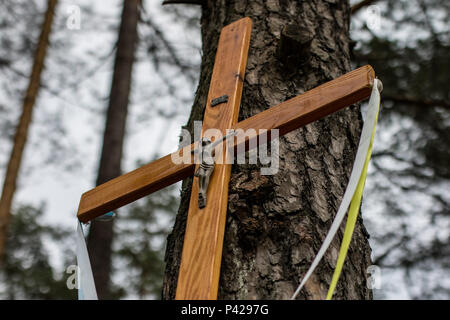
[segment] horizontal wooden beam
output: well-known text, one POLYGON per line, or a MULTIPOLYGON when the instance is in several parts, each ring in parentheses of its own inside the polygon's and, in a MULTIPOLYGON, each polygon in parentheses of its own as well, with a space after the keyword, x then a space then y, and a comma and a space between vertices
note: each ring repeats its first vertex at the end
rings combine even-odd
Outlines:
POLYGON ((370 96, 375 75, 373 67, 366 65, 343 75, 331 81, 327 82, 304 93, 259 113, 236 124, 235 129, 241 129, 245 131, 252 128, 257 131, 260 129, 279 129, 279 135, 281 136, 291 131, 315 121, 323 118, 331 114, 366 98, 370 96))
POLYGON ((95 218, 134 201, 193 175, 194 169, 193 158, 190 164, 174 164, 171 158, 171 154, 166 156, 102 184, 91 190, 84 193, 81 197, 77 215, 80 221, 86 223, 95 218))
MULTIPOLYGON (((320 119, 345 107, 369 97, 375 76, 372 66, 366 65, 293 98, 236 124, 233 128, 246 130, 255 129, 258 133, 258 129, 279 129, 279 135, 281 136, 293 130, 320 119)), ((183 155, 182 149, 128 173, 111 180, 83 194, 80 201, 77 215, 80 221, 85 223, 95 218, 163 188, 169 185, 193 175, 195 166, 193 159, 188 163, 175 164, 172 160, 172 155, 183 155)), ((195 146, 192 144, 183 150, 189 150, 195 146)))

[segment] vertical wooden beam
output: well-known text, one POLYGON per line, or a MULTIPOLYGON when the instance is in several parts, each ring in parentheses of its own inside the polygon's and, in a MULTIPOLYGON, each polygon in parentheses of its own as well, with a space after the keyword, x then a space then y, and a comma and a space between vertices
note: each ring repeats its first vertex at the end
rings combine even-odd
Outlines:
MULTIPOLYGON (((179 275, 176 294, 176 299, 217 299, 217 295, 227 208, 228 188, 231 171, 231 164, 216 164, 215 168, 208 187, 207 204, 205 208, 199 210, 198 203, 198 179, 194 179, 192 188, 179 275)), ((220 129, 224 135, 226 130, 236 124, 238 117, 250 38, 252 21, 248 18, 243 18, 223 28, 220 37, 211 80, 203 123, 202 133, 211 128, 220 129), (228 102, 212 107, 211 100, 228 94, 228 102)))

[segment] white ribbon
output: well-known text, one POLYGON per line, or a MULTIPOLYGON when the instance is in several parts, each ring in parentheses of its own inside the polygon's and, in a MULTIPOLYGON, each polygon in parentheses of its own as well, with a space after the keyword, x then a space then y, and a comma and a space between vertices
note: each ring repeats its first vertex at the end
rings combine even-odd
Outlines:
POLYGON ((358 148, 353 167, 349 181, 338 211, 329 231, 322 245, 313 262, 291 299, 295 299, 298 294, 312 274, 322 258, 332 241, 347 211, 354 194, 363 169, 366 157, 369 147, 373 130, 376 124, 377 115, 380 102, 380 92, 382 89, 381 81, 375 78, 368 106, 367 114, 366 115, 358 148))
POLYGON ((98 300, 96 289, 91 267, 88 253, 85 238, 83 233, 82 226, 80 221, 78 221, 76 237, 76 250, 78 270, 78 300, 98 300))

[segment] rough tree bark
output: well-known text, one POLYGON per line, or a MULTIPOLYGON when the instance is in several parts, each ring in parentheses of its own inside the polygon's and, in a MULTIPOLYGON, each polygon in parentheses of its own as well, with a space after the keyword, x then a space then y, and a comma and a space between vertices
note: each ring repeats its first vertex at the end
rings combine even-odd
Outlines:
POLYGON ((27 90, 25 94, 23 102, 22 113, 18 123, 14 138, 13 146, 7 166, 0 202, 0 266, 4 255, 13 198, 15 192, 24 149, 27 139, 28 131, 32 118, 33 111, 40 85, 41 77, 49 41, 57 0, 49 0, 48 2, 44 20, 34 56, 34 60, 27 90))
MULTIPOLYGON (((261 176, 256 165, 234 165, 232 171, 219 292, 219 299, 290 299, 301 278, 306 272, 328 231, 347 185, 361 132, 362 120, 358 106, 353 106, 288 134, 280 139, 280 170, 275 176, 261 176)), ((268 0, 236 1, 206 1, 202 7, 202 29, 203 51, 200 81, 187 127, 192 131, 193 121, 202 119, 220 30, 226 25, 248 15, 253 21, 253 27, 239 120, 244 119, 343 74, 351 70, 349 50, 349 30, 350 6, 347 0, 308 1, 268 0)), ((366 285, 366 269, 371 263, 368 233, 359 217, 343 271, 334 296, 335 299, 372 299, 372 294, 366 285)), ((182 248, 187 209, 192 178, 183 181, 180 207, 173 231, 168 238, 163 295, 164 299, 174 299, 182 248)), ((300 299, 324 299, 334 270, 343 233, 344 223, 326 255, 298 297, 300 299)))
MULTIPOLYGON (((130 90, 132 70, 136 44, 138 40, 137 29, 141 0, 126 0, 124 2, 115 58, 113 75, 105 128, 99 169, 96 184, 99 185, 121 175, 121 161, 130 90)), ((88 237, 88 249, 99 299, 106 299, 111 298, 110 286, 111 258, 112 243, 114 234, 113 227, 113 221, 97 221, 93 220, 91 225, 88 237)))

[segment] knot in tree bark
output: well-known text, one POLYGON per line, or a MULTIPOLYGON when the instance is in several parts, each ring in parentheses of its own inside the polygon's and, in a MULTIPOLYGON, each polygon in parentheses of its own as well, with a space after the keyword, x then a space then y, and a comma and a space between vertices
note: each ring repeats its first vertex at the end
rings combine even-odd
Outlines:
POLYGON ((292 72, 310 60, 311 45, 314 35, 311 31, 297 23, 285 25, 280 34, 280 39, 277 48, 277 54, 278 58, 283 65, 286 71, 292 72))

